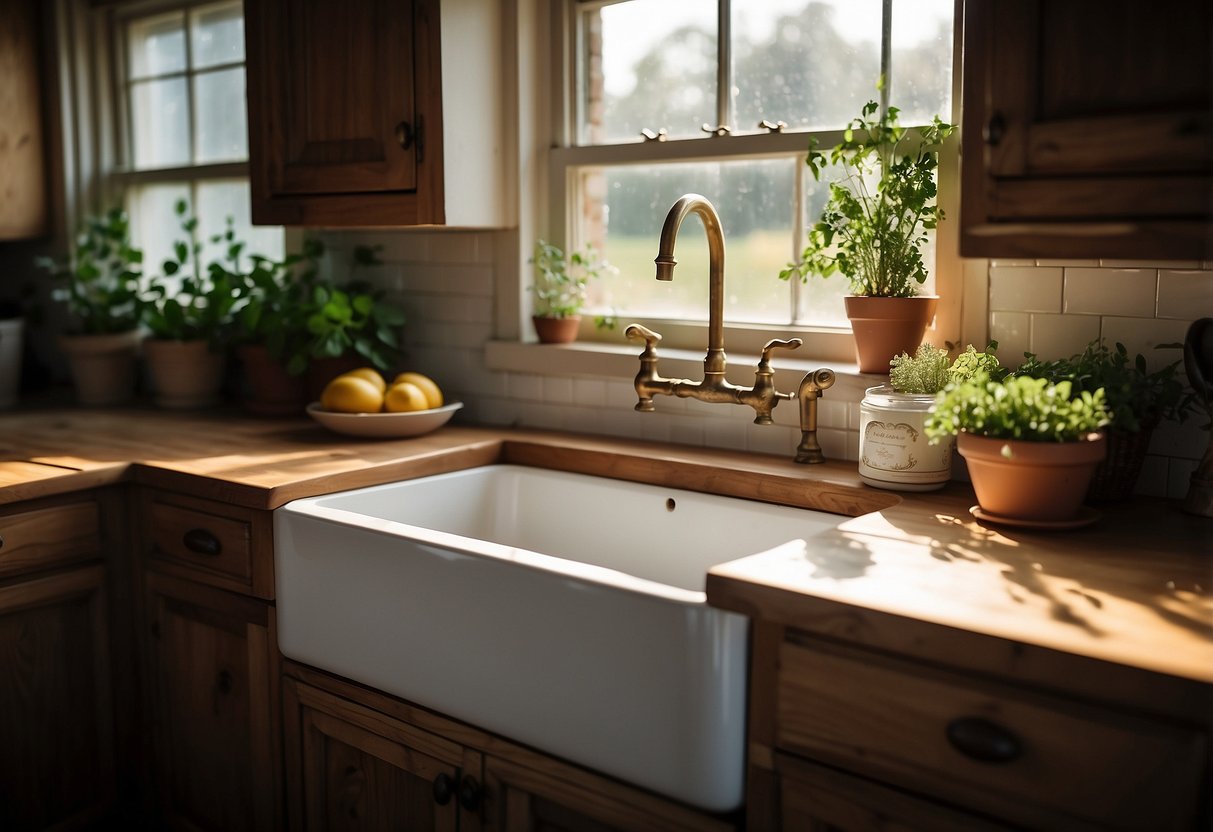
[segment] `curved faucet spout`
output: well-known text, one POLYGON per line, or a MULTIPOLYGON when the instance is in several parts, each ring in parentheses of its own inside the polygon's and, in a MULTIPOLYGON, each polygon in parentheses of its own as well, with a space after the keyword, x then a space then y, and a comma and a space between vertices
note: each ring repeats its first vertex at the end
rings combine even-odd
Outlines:
POLYGON ((668 213, 661 231, 658 254, 655 261, 657 280, 672 280, 674 267, 677 263, 673 255, 675 243, 680 226, 688 214, 695 213, 701 217, 707 237, 709 252, 709 319, 708 350, 705 360, 705 381, 708 375, 722 382, 725 367, 723 315, 724 295, 724 238, 719 217, 714 207, 706 198, 698 194, 687 194, 677 200, 668 213))

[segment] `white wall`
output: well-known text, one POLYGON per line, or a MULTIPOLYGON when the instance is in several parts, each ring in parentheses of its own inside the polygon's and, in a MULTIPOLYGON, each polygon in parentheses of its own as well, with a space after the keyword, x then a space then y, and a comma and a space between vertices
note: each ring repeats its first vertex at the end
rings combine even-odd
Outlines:
MULTIPOLYGON (((326 232, 334 263, 348 262, 347 252, 356 244, 382 245, 383 264, 370 276, 405 307, 409 315, 406 338, 409 366, 437 378, 452 397, 466 402, 465 419, 482 423, 568 430, 791 456, 799 437, 796 409, 786 403, 775 410, 775 426, 754 426, 749 408, 710 405, 690 399, 660 399, 658 413, 635 413, 631 374, 617 378, 489 371, 484 363, 484 344, 508 328, 495 321, 498 285, 515 289, 508 263, 517 246, 516 231, 413 230, 396 232, 326 232)), ((970 263, 966 275, 966 305, 987 317, 989 335, 999 341, 1004 364, 1015 364, 1028 349, 1044 359, 1070 356, 1097 336, 1124 343, 1131 352, 1143 352, 1155 367, 1179 357, 1178 353, 1153 350, 1156 344, 1181 340, 1191 319, 1213 315, 1213 263, 1148 264, 1119 261, 996 261, 970 263)), ((1138 489, 1147 494, 1181 498, 1207 440, 1194 418, 1185 425, 1165 424, 1156 433, 1138 489)), ((859 386, 851 384, 827 390, 820 409, 820 439, 828 457, 857 460, 859 386)))

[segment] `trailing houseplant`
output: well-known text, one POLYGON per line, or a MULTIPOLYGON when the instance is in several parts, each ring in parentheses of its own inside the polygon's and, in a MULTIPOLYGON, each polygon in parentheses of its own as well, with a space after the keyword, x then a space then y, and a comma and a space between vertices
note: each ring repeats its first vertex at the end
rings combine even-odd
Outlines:
POLYGON ((933 442, 956 436, 958 452, 965 458, 984 519, 1015 524, 1067 525, 1076 520, 1093 473, 1106 452, 1102 429, 1110 420, 1103 389, 1076 391, 1070 381, 1050 382, 1046 379, 1019 375, 998 380, 980 370, 972 378, 951 381, 936 396, 935 407, 925 420, 924 431, 933 442))
POLYGON ((950 478, 954 442, 952 437, 929 443, 924 431, 925 420, 935 401, 935 396, 951 381, 968 378, 981 368, 1000 369, 994 351, 998 345, 993 341, 985 352, 979 353, 970 345, 954 365, 947 351, 929 344, 921 344, 913 356, 903 352, 890 362, 890 383, 868 388, 860 408, 861 417, 859 474, 864 483, 885 489, 923 491, 941 488, 950 478))
POLYGON ((892 356, 915 348, 934 314, 936 298, 916 296, 928 276, 922 253, 930 232, 944 216, 936 201, 939 148, 955 128, 935 116, 930 125, 916 128, 903 128, 898 121, 899 108, 889 107, 882 113, 878 104, 870 100, 844 129, 843 140, 826 153, 817 150, 813 139, 805 162, 818 181, 827 165, 840 165, 844 173, 842 180, 829 184, 829 198, 817 222, 810 228, 802 258, 780 272, 780 279, 824 277, 839 273, 849 280, 851 293, 845 300, 856 341, 857 356, 861 371, 885 373, 892 356))
POLYGON ((121 208, 114 208, 104 214, 85 219, 69 254, 63 261, 41 256, 35 262, 62 283, 52 294, 55 299, 65 303, 70 318, 68 331, 59 341, 67 358, 80 403, 96 405, 116 404, 129 400, 134 394, 136 359, 139 341, 139 293, 143 270, 143 252, 131 243, 129 218, 121 208))
MULTIPOLYGON (((541 239, 537 241, 530 261, 535 267, 534 283, 530 286, 535 298, 533 322, 540 341, 546 343, 566 343, 575 340, 581 318, 580 314, 587 302, 589 284, 613 269, 591 246, 566 254, 562 249, 541 239)), ((612 319, 608 316, 599 319, 598 326, 610 328, 612 319)))
POLYGON ((1083 351, 1068 358, 1044 361, 1029 352, 1016 374, 1046 379, 1052 382, 1069 381, 1075 393, 1103 389, 1110 420, 1106 431, 1108 443, 1107 455, 1093 478, 1089 497, 1094 500, 1121 500, 1132 495, 1153 431, 1163 419, 1184 420, 1190 403, 1180 377, 1181 365, 1180 359, 1154 371, 1149 370, 1145 357, 1139 354, 1131 358, 1125 346, 1118 342, 1111 348, 1101 338, 1090 342, 1083 351))

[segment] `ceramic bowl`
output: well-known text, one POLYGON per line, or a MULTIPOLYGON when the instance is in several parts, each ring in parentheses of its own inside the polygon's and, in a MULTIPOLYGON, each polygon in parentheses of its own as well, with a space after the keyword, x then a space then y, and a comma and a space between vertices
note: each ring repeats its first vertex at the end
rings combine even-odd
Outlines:
POLYGON ((434 431, 448 422, 455 412, 463 406, 461 402, 455 402, 440 407, 422 411, 391 413, 344 413, 324 410, 317 401, 306 406, 307 413, 324 427, 338 433, 353 436, 380 438, 398 438, 416 436, 434 431))

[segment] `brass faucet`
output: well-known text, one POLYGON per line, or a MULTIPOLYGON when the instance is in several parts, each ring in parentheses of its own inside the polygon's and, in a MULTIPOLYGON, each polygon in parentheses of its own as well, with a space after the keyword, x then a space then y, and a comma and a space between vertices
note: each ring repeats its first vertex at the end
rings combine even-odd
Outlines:
POLYGON ((748 388, 732 384, 725 379, 726 362, 723 319, 724 293, 724 239, 718 214, 706 197, 690 193, 680 198, 669 211, 662 227, 656 264, 656 280, 673 280, 675 240, 682 222, 691 212, 699 215, 706 231, 709 251, 709 319, 708 344, 702 380, 664 378, 658 373, 656 345, 663 336, 635 322, 624 329, 628 339, 644 339, 645 347, 639 357, 641 366, 635 380, 638 402, 634 409, 644 412, 655 411, 653 396, 657 394, 692 398, 711 403, 747 404, 755 410, 754 424, 772 424, 772 410, 782 400, 799 399, 802 439, 795 458, 796 462, 812 463, 825 461, 816 437, 817 400, 834 381, 834 372, 825 369, 807 374, 796 393, 781 393, 774 387, 771 354, 775 349, 795 349, 802 345, 801 339, 772 339, 763 347, 753 386, 748 388))

